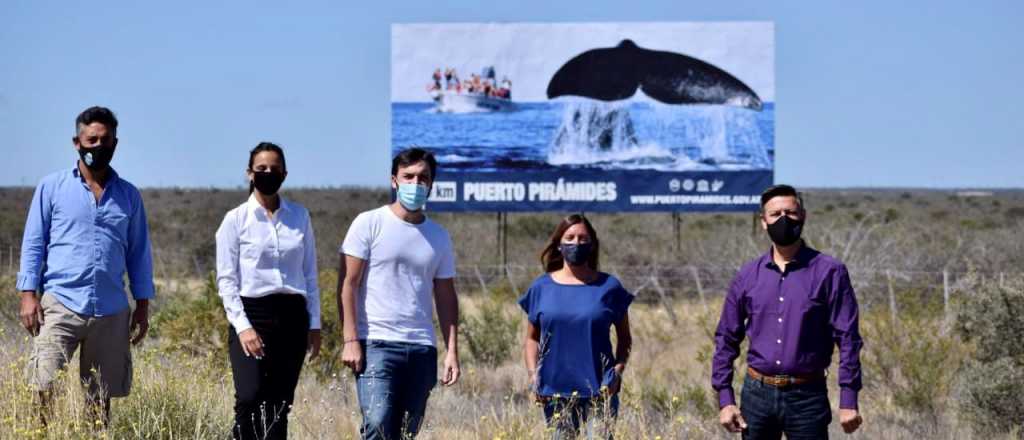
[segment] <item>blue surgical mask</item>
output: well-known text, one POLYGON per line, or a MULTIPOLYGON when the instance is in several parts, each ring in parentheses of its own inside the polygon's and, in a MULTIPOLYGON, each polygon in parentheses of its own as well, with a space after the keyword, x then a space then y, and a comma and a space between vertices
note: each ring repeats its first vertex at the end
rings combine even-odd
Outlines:
POLYGON ((403 183, 398 185, 397 198, 401 205, 408 211, 419 211, 425 206, 429 194, 429 190, 427 186, 413 183, 403 183))

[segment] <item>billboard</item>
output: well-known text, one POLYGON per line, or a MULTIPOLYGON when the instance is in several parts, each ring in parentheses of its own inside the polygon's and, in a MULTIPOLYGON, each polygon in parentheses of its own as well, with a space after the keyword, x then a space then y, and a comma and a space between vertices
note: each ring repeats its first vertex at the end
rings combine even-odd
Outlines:
POLYGON ((391 90, 391 154, 414 145, 432 151, 440 163, 428 206, 431 211, 574 211, 597 212, 638 211, 750 211, 758 208, 760 192, 774 180, 774 25, 769 22, 718 22, 710 23, 530 23, 396 24, 392 26, 391 90))

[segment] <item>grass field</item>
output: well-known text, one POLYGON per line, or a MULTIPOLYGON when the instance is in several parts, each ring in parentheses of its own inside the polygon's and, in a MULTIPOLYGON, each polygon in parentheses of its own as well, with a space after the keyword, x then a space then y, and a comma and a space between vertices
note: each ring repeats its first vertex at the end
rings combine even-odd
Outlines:
MULTIPOLYGON (((987 196, 921 191, 808 191, 809 226, 805 235, 813 246, 848 263, 862 307, 864 390, 860 399, 865 423, 860 433, 846 437, 833 422, 833 438, 874 439, 1019 439, 1021 406, 1010 407, 1010 425, 994 427, 966 415, 964 402, 972 401, 958 384, 973 374, 964 368, 973 361, 985 363, 984 344, 963 336, 964 309, 1001 289, 1020 291, 1024 241, 1019 234, 1024 218, 1024 192, 1000 192, 987 196)), ((39 430, 32 415, 32 400, 23 375, 30 342, 16 320, 17 301, 9 260, 0 258, 0 269, 11 292, 0 303, 0 363, 8 373, 0 376, 0 438, 224 438, 230 430, 233 393, 224 340, 227 325, 208 277, 213 266, 213 233, 225 212, 245 199, 240 190, 144 190, 153 242, 159 295, 154 304, 152 337, 136 350, 133 395, 115 401, 110 429, 97 431, 85 417, 76 380, 64 380, 55 405, 55 421, 46 432, 39 430)), ((769 242, 753 228, 752 214, 705 214, 684 216, 678 226, 668 214, 591 214, 602 241, 604 269, 620 276, 639 298, 631 309, 635 349, 626 373, 616 437, 624 439, 734 438, 717 426, 717 404, 709 384, 712 335, 725 286, 740 263, 766 250, 769 242)), ((519 356, 522 314, 513 301, 540 269, 537 254, 559 217, 555 213, 509 215, 507 268, 497 252, 495 215, 432 215, 452 232, 461 274, 457 280, 462 308, 463 378, 455 387, 434 389, 421 439, 485 439, 542 438, 545 434, 541 410, 528 402, 525 370, 519 356)), ((338 363, 337 309, 334 305, 336 251, 348 224, 358 212, 386 203, 386 192, 360 189, 287 191, 311 211, 317 233, 326 336, 324 355, 304 370, 290 424, 293 439, 356 438, 359 419, 352 378, 338 363)), ((0 188, 0 255, 17 254, 31 188, 0 188)), ((1000 329, 1006 341, 1021 341, 1021 324, 1000 329)), ((834 374, 829 375, 833 406, 837 404, 834 374)), ((77 378, 74 361, 66 377, 77 378)))

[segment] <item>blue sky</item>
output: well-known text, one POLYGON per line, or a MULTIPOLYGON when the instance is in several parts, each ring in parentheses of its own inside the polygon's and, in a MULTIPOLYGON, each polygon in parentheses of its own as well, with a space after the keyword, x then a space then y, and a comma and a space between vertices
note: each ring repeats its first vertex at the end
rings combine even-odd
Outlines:
MULTIPOLYGON (((547 83, 566 61, 590 49, 601 47, 610 48, 627 39, 644 48, 687 54, 725 70, 748 86, 765 102, 774 102, 774 25, 770 22, 644 22, 540 24, 530 23, 494 24, 490 23, 458 24, 397 24, 392 26, 391 75, 390 97, 393 102, 432 102, 424 87, 429 81, 428 75, 443 61, 443 66, 454 68, 463 75, 479 72, 487 66, 496 67, 498 80, 507 77, 513 80, 515 102, 547 102, 547 83)), ((642 92, 628 99, 634 101, 645 99, 642 92)))
POLYGON ((0 176, 0 185, 33 185, 50 171, 71 166, 76 157, 70 142, 75 114, 91 104, 112 107, 121 119, 120 144, 114 164, 125 177, 141 186, 241 186, 248 149, 263 139, 284 145, 288 156, 289 186, 386 185, 389 166, 390 27, 391 23, 448 22, 774 21, 775 25, 776 181, 816 187, 1024 187, 1024 137, 1019 133, 1024 95, 1023 5, 1018 2, 762 1, 708 2, 653 1, 381 2, 325 2, 286 5, 281 2, 94 2, 72 6, 64 2, 6 1, 0 31, 0 124, 7 168, 0 176))

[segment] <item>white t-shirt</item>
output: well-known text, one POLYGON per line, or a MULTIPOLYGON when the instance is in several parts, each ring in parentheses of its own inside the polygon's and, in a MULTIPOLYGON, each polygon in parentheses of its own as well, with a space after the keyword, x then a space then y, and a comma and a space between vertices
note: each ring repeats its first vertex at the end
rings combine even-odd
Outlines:
POLYGON ((339 252, 367 261, 366 267, 359 291, 356 296, 357 334, 360 339, 370 339, 405 342, 435 346, 433 319, 433 280, 455 277, 454 253, 449 235, 444 228, 427 218, 420 225, 406 222, 393 213, 388 205, 359 214, 352 222, 339 252))

